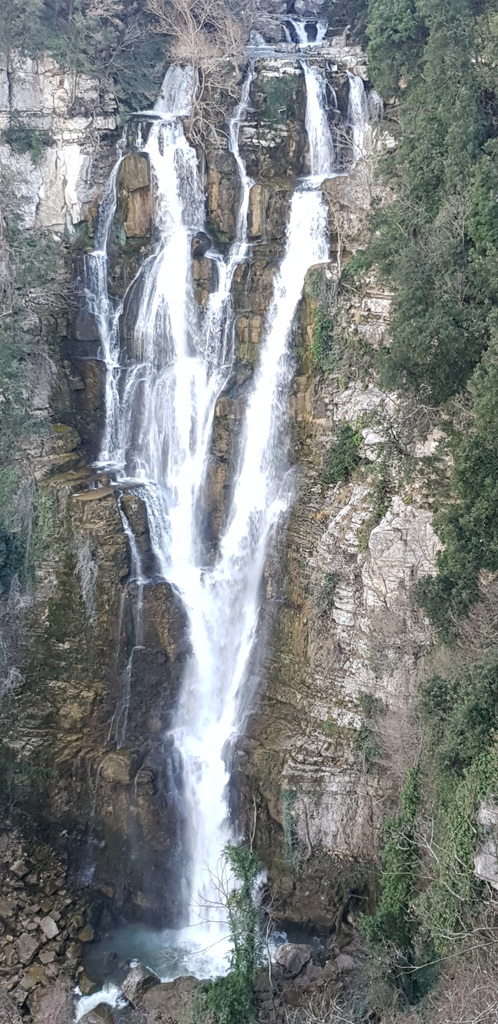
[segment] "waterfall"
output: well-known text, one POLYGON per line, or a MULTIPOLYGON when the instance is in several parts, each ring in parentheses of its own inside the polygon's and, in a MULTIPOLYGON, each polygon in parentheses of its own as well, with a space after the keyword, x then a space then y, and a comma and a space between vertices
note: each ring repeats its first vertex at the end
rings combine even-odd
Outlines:
POLYGON ((310 165, 311 177, 319 183, 327 178, 333 177, 337 172, 334 145, 328 122, 325 78, 318 68, 309 66, 306 62, 301 61, 305 77, 307 102, 306 107, 306 124, 310 153, 310 165))
MULTIPOLYGON (((107 370, 106 425, 99 463, 108 465, 118 483, 131 482, 146 503, 152 547, 160 574, 180 592, 190 626, 191 655, 186 666, 173 733, 184 766, 184 794, 188 823, 184 857, 190 865, 191 906, 189 928, 177 934, 176 945, 196 951, 217 944, 207 966, 189 964, 199 975, 223 969, 227 926, 208 907, 218 898, 213 875, 230 832, 226 817, 227 763, 255 682, 248 675, 259 615, 261 583, 269 542, 291 499, 287 462, 288 401, 293 371, 291 339, 294 318, 309 267, 329 259, 327 209, 320 186, 323 180, 336 174, 336 157, 326 112, 326 87, 323 73, 302 60, 307 97, 306 117, 310 154, 310 175, 298 185, 292 199, 285 246, 262 336, 259 362, 248 397, 240 453, 227 520, 213 565, 203 566, 203 537, 199 513, 216 404, 229 379, 234 362, 232 288, 235 269, 248 257, 247 218, 251 184, 238 147, 239 130, 248 106, 252 67, 245 81, 240 102, 230 123, 229 143, 238 169, 240 192, 236 237, 226 257, 207 252, 216 265, 218 284, 203 312, 195 304, 191 267, 191 241, 204 226, 204 201, 198 174, 196 154, 185 138, 180 118, 188 109, 194 81, 188 69, 169 68, 142 151, 149 156, 152 178, 156 245, 130 286, 123 302, 113 304, 106 293, 107 249, 120 156, 107 191, 98 250, 90 260, 90 306, 96 313, 107 370), (136 310, 127 345, 129 362, 125 363, 119 344, 119 319, 136 310)), ((122 514, 132 553, 132 573, 143 588, 143 572, 127 518, 122 514)), ((127 717, 124 710, 115 729, 117 742, 123 743, 127 717)))
MULTIPOLYGON (((299 19, 287 16, 286 21, 291 24, 295 31, 298 45, 300 49, 319 46, 324 42, 328 27, 327 21, 322 22, 311 23, 316 29, 316 36, 314 40, 310 40, 308 33, 308 22, 297 20, 299 19)), ((284 31, 289 42, 292 42, 290 34, 284 22, 284 31)))
POLYGON ((348 71, 349 89, 348 121, 352 129, 353 162, 351 166, 355 167, 357 163, 365 154, 365 129, 369 119, 369 109, 363 81, 361 77, 352 74, 348 71))

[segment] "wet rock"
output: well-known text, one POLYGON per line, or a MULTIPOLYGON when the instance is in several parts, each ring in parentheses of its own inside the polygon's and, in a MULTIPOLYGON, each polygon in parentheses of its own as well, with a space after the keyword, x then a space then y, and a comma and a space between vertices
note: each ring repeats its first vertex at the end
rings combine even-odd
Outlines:
POLYGON ((131 970, 126 977, 121 987, 123 995, 134 1007, 141 1003, 147 991, 153 987, 159 984, 159 979, 147 968, 139 964, 131 970))
POLYGON ((172 1020, 182 1024, 194 1024, 194 997, 202 983, 192 977, 180 977, 172 982, 157 984, 146 993, 142 1003, 145 1014, 146 1024, 152 1024, 159 1019, 172 1020))
POLYGON ((28 933, 22 933, 16 942, 19 959, 24 965, 30 963, 40 947, 40 942, 32 935, 28 933))
POLYGON ((81 943, 82 942, 87 943, 92 941, 94 937, 94 929, 89 925, 87 925, 77 933, 77 937, 81 943))
POLYGON ((206 232, 200 230, 192 239, 191 245, 192 255, 193 259, 201 259, 211 247, 212 243, 212 240, 206 232))
POLYGON ((277 964, 283 967, 285 971, 289 976, 294 977, 298 975, 306 964, 311 960, 312 954, 312 949, 310 945, 286 943, 278 949, 275 959, 277 964))
POLYGON ((99 1005, 83 1016, 80 1020, 80 1024, 114 1024, 114 1016, 109 1006, 105 1004, 97 1004, 99 1005))
POLYGON ((99 986, 84 969, 78 971, 78 986, 83 996, 94 994, 98 990, 99 986))
POLYGON ((55 938, 59 934, 59 929, 57 924, 53 918, 49 915, 48 915, 42 919, 40 923, 40 927, 47 939, 51 939, 55 938))

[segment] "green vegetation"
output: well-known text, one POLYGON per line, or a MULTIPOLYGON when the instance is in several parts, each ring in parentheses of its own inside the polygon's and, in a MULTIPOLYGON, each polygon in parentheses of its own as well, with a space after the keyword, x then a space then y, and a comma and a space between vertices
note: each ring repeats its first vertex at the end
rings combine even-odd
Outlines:
POLYGON ((394 292, 390 347, 381 354, 381 378, 384 386, 416 394, 419 401, 448 408, 447 427, 454 464, 449 500, 441 501, 435 523, 444 545, 437 578, 422 581, 418 595, 425 610, 448 638, 458 618, 478 599, 480 570, 498 570, 497 417, 495 409, 498 318, 498 218, 495 211, 498 186, 498 145, 496 122, 498 75, 492 52, 497 35, 498 14, 496 0, 445 0, 437 5, 429 0, 370 0, 368 29, 370 66, 374 83, 385 96, 397 95, 400 102, 400 136, 396 152, 385 157, 382 174, 396 192, 395 201, 373 213, 371 241, 363 259, 375 263, 394 292), (466 423, 452 423, 448 399, 466 390, 471 402, 466 423))
POLYGON ((261 957, 259 934, 259 914, 254 902, 254 883, 260 869, 259 861, 248 847, 228 845, 223 851, 227 866, 236 884, 228 893, 220 892, 221 902, 228 915, 229 930, 232 947, 228 974, 208 983, 197 1007, 196 1014, 199 1022, 207 1020, 212 1024, 251 1024, 255 1020, 254 1007, 254 982, 256 969, 260 965, 261 957))
POLYGON ((360 462, 359 449, 362 439, 360 431, 354 428, 349 424, 344 424, 339 427, 336 434, 335 442, 327 452, 324 459, 323 481, 326 486, 348 481, 353 472, 360 462))
MULTIPOLYGON (((453 455, 452 467, 434 479, 435 525, 445 547, 438 556, 438 576, 422 580, 415 592, 446 646, 442 669, 421 685, 419 712, 423 737, 419 765, 408 772, 397 812, 386 821, 382 838, 382 871, 377 912, 362 923, 374 962, 410 1002, 420 999, 441 968, 439 958, 459 956, 497 922, 486 889, 474 875, 474 854, 483 837, 476 816, 481 800, 498 798, 498 667, 492 646, 480 648, 479 634, 468 651, 463 624, 472 605, 481 600, 480 573, 498 573, 498 216, 498 68, 496 60, 498 5, 494 0, 370 0, 365 5, 370 73, 374 85, 385 98, 397 97, 394 126, 398 147, 383 158, 380 173, 396 199, 373 210, 369 245, 343 269, 344 284, 374 265, 394 294, 388 348, 381 351, 379 369, 382 386, 404 393, 406 402, 437 413, 447 436, 440 453, 453 455)), ((386 451, 374 467, 374 513, 364 529, 363 544, 389 502, 391 456, 386 451)), ((483 600, 475 612, 484 617, 483 637, 496 629, 492 607, 483 600)), ((373 742, 368 714, 365 733, 358 736, 359 746, 373 742)))
POLYGON ((146 107, 156 95, 164 70, 165 37, 156 31, 156 23, 148 12, 145 0, 104 0, 100 5, 88 0, 75 0, 70 5, 54 0, 11 0, 0 7, 0 48, 5 52, 15 48, 35 58, 43 51, 49 51, 62 67, 97 76, 107 81, 116 93, 122 113, 146 107))
POLYGON ((322 587, 320 596, 322 605, 325 610, 330 612, 333 608, 334 604, 334 599, 336 588, 340 580, 340 575, 336 572, 326 572, 324 578, 324 582, 322 587))
POLYGON ((50 133, 27 127, 18 118, 12 115, 9 126, 1 132, 2 141, 11 146, 14 152, 22 154, 28 152, 34 165, 40 164, 43 153, 44 146, 50 145, 50 133))
POLYGON ((334 367, 336 360, 333 345, 333 321, 329 315, 319 308, 316 313, 313 331, 312 354, 313 365, 322 372, 328 372, 334 367))
POLYGON ((355 737, 354 747, 362 754, 365 772, 378 776, 382 774, 385 755, 379 729, 379 721, 386 713, 386 705, 378 698, 371 694, 365 692, 360 695, 359 701, 364 719, 355 737))
POLYGON ((416 927, 409 914, 416 889, 419 865, 419 855, 415 829, 416 817, 420 804, 420 783, 418 769, 410 769, 407 773, 404 785, 400 795, 400 810, 398 814, 386 820, 383 827, 382 872, 378 905, 375 914, 370 918, 363 918, 363 931, 372 949, 387 943, 394 943, 401 953, 407 957, 411 955, 416 927))
POLYGON ((301 83, 299 76, 292 74, 285 74, 281 76, 266 78, 260 83, 261 93, 261 116, 264 120, 275 123, 286 124, 289 119, 293 119, 297 117, 296 108, 299 88, 301 83))

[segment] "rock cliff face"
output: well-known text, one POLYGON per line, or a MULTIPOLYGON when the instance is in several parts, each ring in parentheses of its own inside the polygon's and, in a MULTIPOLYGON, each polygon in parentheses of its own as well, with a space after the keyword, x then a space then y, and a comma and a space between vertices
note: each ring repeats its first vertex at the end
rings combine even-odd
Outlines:
MULTIPOLYGON (((412 706, 414 684, 428 638, 426 624, 414 610, 410 594, 415 580, 433 569, 437 546, 423 484, 423 463, 432 456, 431 438, 414 426, 415 412, 377 388, 369 356, 388 330, 390 297, 369 276, 340 283, 342 266, 360 246, 373 191, 373 165, 381 137, 367 129, 364 154, 350 176, 326 184, 332 240, 331 263, 310 272, 295 334, 296 374, 291 404, 291 452, 297 494, 288 524, 268 560, 261 639, 255 659, 261 677, 259 706, 250 719, 236 759, 237 811, 255 837, 286 917, 330 924, 343 914, 352 894, 365 898, 374 868, 379 824, 416 740, 412 706), (355 436, 356 470, 344 481, 328 483, 323 464, 340 427, 348 424, 355 436), (313 355, 318 321, 325 315, 333 322, 340 356, 325 372, 313 355)), ((93 244, 95 214, 115 157, 119 135, 112 98, 87 76, 62 74, 52 60, 13 59, 0 72, 0 124, 18 123, 43 134, 40 163, 4 144, 0 157, 7 169, 26 182, 26 227, 44 226, 59 239, 64 256, 63 294, 32 298, 40 324, 34 368, 51 352, 51 372, 33 388, 33 401, 46 428, 28 452, 33 475, 50 506, 50 546, 38 565, 35 595, 19 609, 20 637, 16 683, 4 696, 3 737, 6 761, 32 768, 29 809, 53 843, 66 846, 79 885, 93 884, 119 913, 169 924, 178 920, 182 817, 178 798, 180 769, 167 733, 189 644, 182 605, 168 584, 153 581, 143 589, 145 636, 136 644, 137 584, 131 581, 130 524, 145 562, 151 559, 145 507, 135 494, 123 493, 93 467, 103 425, 104 381, 95 321, 84 302, 82 252, 93 244)), ((217 406, 205 515, 210 558, 223 524, 246 395, 285 237, 291 188, 307 169, 303 72, 294 53, 276 75, 272 63, 259 60, 251 94, 251 112, 241 130, 241 153, 255 182, 250 199, 251 260, 237 269, 234 287, 238 360, 233 379, 217 406)), ((121 297, 151 243, 151 194, 148 161, 130 152, 118 176, 118 212, 112 233, 111 281, 113 294, 121 297)), ((204 163, 209 233, 221 248, 234 238, 238 187, 233 158, 223 149, 210 149, 204 163)), ((321 60, 344 113, 347 106, 347 70, 367 77, 363 55, 342 37, 321 60)), ((213 285, 213 269, 200 240, 192 255, 197 299, 204 306, 213 285)))

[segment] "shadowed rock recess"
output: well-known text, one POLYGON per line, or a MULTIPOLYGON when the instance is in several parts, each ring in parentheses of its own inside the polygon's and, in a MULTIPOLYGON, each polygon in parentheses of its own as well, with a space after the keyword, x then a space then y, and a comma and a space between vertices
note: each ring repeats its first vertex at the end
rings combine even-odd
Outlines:
MULTIPOLYGON (((98 987, 82 967, 84 949, 111 928, 131 923, 177 930, 186 924, 185 894, 190 868, 183 761, 175 733, 180 695, 192 654, 191 622, 179 587, 162 573, 141 488, 100 460, 108 410, 100 312, 90 294, 87 256, 95 247, 114 167, 116 201, 107 239, 107 296, 119 311, 120 361, 131 366, 140 289, 132 284, 158 244, 155 185, 146 141, 153 122, 140 114, 121 124, 112 89, 90 73, 68 70, 47 52, 34 57, 12 49, 0 67, 0 167, 6 182, 18 182, 18 230, 49 245, 54 268, 23 293, 24 314, 16 316, 22 344, 24 424, 15 437, 15 483, 1 481, 13 508, 10 528, 2 517, 2 546, 17 553, 1 572, 1 766, 3 823, 0 832, 0 1023, 67 1024, 72 1014, 70 979, 86 997, 98 987), (27 522, 28 543, 18 542, 27 522)), ((248 701, 239 733, 226 752, 230 770, 229 801, 233 834, 249 839, 265 869, 281 926, 297 943, 280 949, 275 972, 289 1006, 355 967, 344 952, 325 967, 299 936, 348 935, 360 914, 373 906, 379 869, 379 830, 418 751, 414 693, 433 634, 412 596, 417 580, 435 574, 439 548, 422 472, 440 437, 431 420, 425 432, 414 429, 415 409, 378 383, 374 356, 387 340, 392 296, 370 270, 356 276, 343 271, 366 243, 369 211, 392 198, 375 173, 380 154, 393 148, 389 104, 384 111, 369 82, 365 55, 350 28, 351 11, 340 2, 328 16, 319 0, 260 0, 249 57, 254 73, 238 132, 239 156, 250 179, 246 256, 234 266, 230 314, 235 356, 216 402, 197 514, 202 527, 202 564, 209 573, 223 543, 245 440, 244 428, 277 275, 286 249, 291 201, 297 185, 312 172, 306 120, 307 92, 296 22, 315 38, 317 21, 329 18, 326 40, 305 53, 327 91, 326 119, 335 141, 338 173, 319 183, 327 211, 328 259, 308 269, 291 332, 292 374, 288 422, 279 441, 289 455, 285 484, 293 493, 267 542, 257 633, 246 672, 248 701), (350 438, 353 462, 336 469, 330 454, 350 438), (364 108, 360 137, 351 107, 354 83, 358 81, 364 108)), ((192 231, 190 261, 195 305, 204 314, 219 284, 220 267, 237 238, 241 179, 234 153, 221 137, 197 154, 206 211, 204 227, 192 231)), ((166 995, 154 976, 122 988, 138 1022, 190 1020, 195 978, 178 978, 166 995)), ((87 1024, 112 1020, 103 1006, 88 1009, 87 1024)), ((261 981, 262 1020, 272 1003, 261 981)))

